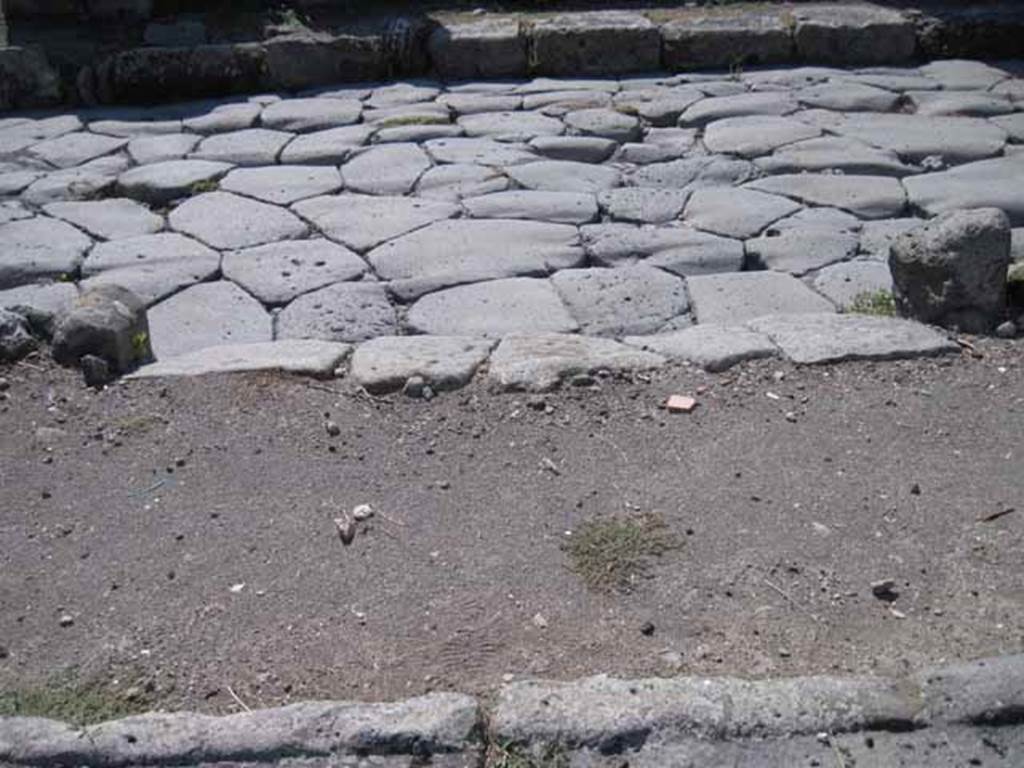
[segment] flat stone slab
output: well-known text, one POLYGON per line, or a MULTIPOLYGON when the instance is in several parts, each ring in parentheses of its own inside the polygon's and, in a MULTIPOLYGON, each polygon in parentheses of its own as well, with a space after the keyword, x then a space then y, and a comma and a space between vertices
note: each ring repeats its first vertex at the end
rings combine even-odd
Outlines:
POLYGON ((567 161, 541 160, 536 162, 506 168, 506 173, 521 186, 533 190, 563 191, 595 193, 618 186, 621 180, 620 173, 615 169, 607 166, 567 161))
POLYGON ((358 149, 366 144, 374 133, 374 128, 361 124, 324 130, 298 136, 286 145, 280 154, 280 162, 286 164, 321 165, 339 165, 344 162, 358 149))
POLYGON ((601 209, 613 220, 629 222, 655 224, 666 223, 680 218, 690 193, 686 191, 661 188, 626 187, 603 191, 598 194, 598 202, 601 209))
POLYGON ((209 192, 190 198, 172 211, 168 220, 171 228, 195 238, 215 248, 222 249, 237 249, 277 241, 304 237, 309 232, 306 224, 286 209, 224 192, 209 192))
POLYGON ((262 371, 278 371, 321 378, 331 377, 352 349, 348 344, 318 340, 295 339, 291 340, 220 345, 184 354, 144 366, 126 378, 154 378, 262 371))
POLYGON ((740 94, 707 98, 697 102, 686 109, 679 117, 679 125, 683 127, 701 127, 716 120, 753 115, 780 116, 790 114, 798 109, 798 105, 791 95, 780 93, 742 93, 740 94))
POLYGON ((188 196, 197 185, 214 181, 225 175, 233 166, 227 163, 199 160, 171 160, 163 162, 159 162, 125 171, 117 179, 118 192, 127 197, 154 205, 163 205, 181 197, 188 196))
POLYGON ((271 317, 259 302, 233 283, 221 280, 192 286, 151 307, 148 311, 151 346, 158 361, 215 346, 253 342, 270 342, 273 334, 271 317))
POLYGON ((436 391, 457 389, 468 383, 482 363, 487 359, 494 342, 489 340, 471 337, 435 336, 389 336, 376 338, 359 345, 350 362, 349 377, 375 395, 400 390, 410 377, 419 376, 436 391))
POLYGON ((535 161, 538 157, 523 143, 505 143, 483 138, 445 138, 432 140, 425 143, 424 149, 439 163, 455 163, 502 167, 535 161))
POLYGON ((55 317, 70 310, 79 295, 79 289, 75 284, 66 282, 28 284, 0 291, 0 309, 7 309, 31 318, 33 325, 39 320, 48 323, 55 317))
POLYGON ((202 140, 190 157, 239 165, 258 166, 271 165, 276 163, 282 149, 295 135, 291 133, 260 128, 252 128, 215 135, 202 140))
POLYGON ((614 140, 592 136, 544 136, 533 139, 529 145, 534 151, 548 159, 590 163, 601 163, 608 159, 616 149, 618 145, 614 140))
POLYGON ((183 120, 183 125, 187 130, 204 135, 236 131, 252 127, 262 112, 263 107, 257 103, 238 102, 240 103, 214 104, 207 112, 183 120))
POLYGON ((630 336, 623 339, 624 343, 658 354, 668 359, 695 363, 709 372, 720 372, 747 360, 775 356, 779 351, 768 337, 742 326, 731 326, 712 323, 703 323, 668 333, 645 336, 630 336))
POLYGON ((684 281, 678 277, 645 264, 612 269, 604 268, 572 269, 559 271, 551 277, 551 282, 574 318, 579 324, 581 332, 588 335, 620 337, 629 334, 653 333, 662 329, 671 321, 687 312, 689 305, 684 281))
POLYGON ((91 133, 79 132, 64 135, 35 144, 28 150, 30 155, 42 160, 56 168, 62 169, 69 168, 117 151, 128 143, 127 139, 110 137, 91 133))
POLYGON ((473 197, 507 190, 510 185, 509 179, 499 170, 483 165, 458 163, 436 166, 427 171, 418 181, 415 193, 421 197, 456 202, 466 197, 473 197))
POLYGON ((700 229, 721 235, 742 239, 754 236, 770 224, 799 210, 801 206, 788 198, 749 189, 725 187, 709 187, 694 191, 686 206, 684 218, 687 223, 700 229))
POLYGON ((147 208, 132 200, 123 198, 94 201, 58 202, 44 206, 45 213, 75 225, 96 237, 109 240, 155 233, 162 229, 164 225, 163 218, 150 212, 147 208))
POLYGON ((690 190, 712 186, 730 186, 741 183, 756 175, 753 163, 744 159, 736 159, 719 156, 697 157, 654 163, 644 166, 633 172, 629 178, 630 183, 636 186, 690 190))
POLYGON ((528 278, 509 278, 453 287, 424 296, 411 306, 406 317, 406 325, 412 332, 436 335, 452 335, 463 334, 493 338, 499 338, 511 333, 569 333, 578 330, 578 326, 548 280, 528 278))
POLYGON ((1020 183, 1024 175, 1024 153, 1003 158, 981 161, 960 166, 941 172, 909 177, 904 182, 911 205, 933 215, 957 209, 992 207, 1000 208, 1008 215, 1013 226, 1024 226, 1024 184, 1020 183))
POLYGON ((222 267, 224 277, 238 284, 266 305, 286 304, 298 296, 334 283, 358 279, 367 271, 367 265, 360 257, 345 247, 322 238, 306 240, 285 241, 229 252, 224 255, 222 267))
POLYGON ((586 136, 594 136, 619 142, 636 141, 642 134, 640 122, 637 118, 614 110, 597 108, 571 111, 566 114, 563 119, 566 125, 574 132, 586 136))
POLYGON ((278 339, 307 338, 349 342, 358 342, 379 336, 394 335, 398 329, 398 319, 383 284, 368 282, 334 284, 313 292, 301 295, 285 307, 277 317, 276 334, 278 339))
POLYGON ((900 95, 890 90, 853 81, 831 81, 806 87, 796 92, 796 98, 801 104, 811 107, 846 112, 853 111, 888 112, 894 109, 900 101, 900 95))
POLYGON ((553 333, 524 334, 507 335, 492 354, 488 371, 488 379, 499 388, 507 390, 548 391, 576 375, 594 373, 600 371, 620 372, 656 368, 665 364, 665 358, 609 339, 553 333))
POLYGON ((738 271, 742 268, 744 259, 743 244, 739 240, 717 236, 686 227, 639 227, 626 224, 590 224, 581 228, 587 253, 597 265, 609 267, 617 267, 641 262, 684 276, 738 271))
POLYGON ((176 233, 159 233, 97 244, 82 264, 83 286, 88 287, 103 284, 115 284, 133 290, 148 306, 184 288, 214 277, 220 268, 221 258, 217 252, 192 239, 176 233))
POLYGON ((593 221, 598 215, 598 208, 595 196, 587 193, 518 190, 499 192, 482 196, 463 198, 463 205, 470 216, 475 218, 528 219, 568 224, 581 224, 593 221))
POLYGON ((142 165, 165 161, 182 159, 193 151, 202 137, 196 135, 179 133, 166 135, 140 137, 133 140, 127 145, 127 152, 137 164, 142 165))
POLYGON ((230 171, 220 182, 219 189, 280 205, 287 205, 305 199, 334 192, 340 189, 342 185, 341 175, 336 168, 324 166, 280 165, 256 168, 240 168, 230 171))
POLYGON ((16 220, 0 226, 0 290, 43 279, 49 279, 72 275, 78 268, 86 251, 92 246, 92 240, 78 230, 62 221, 42 216, 16 220))
POLYGON ((901 234, 921 226, 925 220, 910 217, 894 219, 886 219, 864 222, 860 232, 860 241, 859 252, 871 259, 888 262, 890 247, 894 240, 901 234))
POLYGON ((687 286, 696 319, 700 323, 716 323, 730 325, 742 324, 755 318, 767 315, 811 313, 819 314, 834 311, 833 305, 825 298, 817 294, 793 276, 773 271, 760 271, 729 274, 695 276, 687 279, 687 286))
POLYGON ((435 222, 455 216, 461 210, 455 205, 445 202, 412 198, 342 194, 315 198, 295 204, 292 210, 310 221, 328 237, 357 251, 364 252, 382 243, 435 222))
POLYGON ((21 200, 27 203, 40 206, 50 202, 65 200, 92 200, 107 194, 113 187, 119 175, 127 169, 130 163, 124 155, 112 155, 93 160, 78 167, 52 172, 31 183, 20 195, 21 200))
POLYGON ((894 151, 876 148, 856 139, 830 136, 806 140, 782 147, 769 156, 757 158, 754 162, 765 174, 782 174, 827 171, 841 171, 846 174, 861 175, 882 175, 902 177, 915 173, 917 169, 902 162, 894 151))
POLYGON ((839 208, 866 219, 888 218, 898 216, 906 206, 906 195, 899 181, 889 177, 828 174, 783 174, 750 182, 743 187, 790 197, 809 204, 839 208))
POLYGON ((563 134, 566 129, 562 121, 539 113, 524 111, 515 112, 484 113, 462 116, 457 121, 468 137, 482 137, 509 142, 527 142, 539 136, 553 136, 563 134))
POLYGON ((290 132, 305 132, 323 130, 352 124, 358 122, 363 106, 360 101, 352 99, 318 98, 283 99, 264 108, 260 117, 261 124, 267 128, 290 132))
POLYGON ((417 180, 432 164, 430 159, 418 145, 397 143, 374 147, 357 152, 352 159, 343 166, 341 170, 346 188, 359 192, 381 195, 404 195, 411 191, 417 180))
POLYGON ((755 264, 760 268, 790 273, 797 276, 852 257, 858 251, 859 239, 857 235, 835 227, 819 226, 798 226, 779 230, 771 227, 764 235, 746 241, 745 247, 748 263, 755 264))
POLYGON ((908 320, 851 314, 788 314, 783 316, 768 316, 753 320, 747 325, 754 330, 763 333, 779 346, 785 356, 796 363, 810 364, 862 359, 895 359, 935 355, 954 351, 960 348, 944 334, 930 327, 908 320))
POLYGON ((755 157, 767 154, 780 147, 820 136, 820 129, 795 119, 770 115, 761 115, 727 118, 709 123, 704 130, 704 145, 713 152, 738 155, 746 157, 755 157))
POLYGON ((828 298, 841 310, 846 310, 858 300, 864 300, 881 293, 892 294, 893 282, 887 263, 871 260, 856 260, 832 265, 819 270, 814 276, 812 284, 815 290, 828 298))

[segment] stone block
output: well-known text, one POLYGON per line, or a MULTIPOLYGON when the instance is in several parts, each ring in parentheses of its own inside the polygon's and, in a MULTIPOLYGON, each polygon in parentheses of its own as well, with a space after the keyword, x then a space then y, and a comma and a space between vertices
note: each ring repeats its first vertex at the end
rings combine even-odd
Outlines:
POLYGON ((498 17, 469 22, 442 22, 431 34, 428 40, 428 51, 434 70, 442 77, 453 79, 526 76, 527 72, 527 53, 526 38, 521 34, 519 21, 514 18, 498 17))
POLYGON ((816 3, 795 7, 796 24, 794 36, 798 56, 805 61, 820 64, 852 66, 861 65, 898 64, 910 61, 915 52, 916 36, 913 23, 901 13, 869 4, 848 4, 816 3))
POLYGON ((663 54, 663 66, 670 71, 787 63, 792 60, 794 47, 791 30, 780 11, 739 11, 701 15, 669 22, 662 26, 663 54))
POLYGON ((605 75, 659 70, 661 55, 661 42, 659 30, 654 24, 640 14, 614 11, 599 11, 557 16, 536 22, 530 31, 532 42, 530 65, 532 71, 539 74, 566 76, 581 75, 605 75))

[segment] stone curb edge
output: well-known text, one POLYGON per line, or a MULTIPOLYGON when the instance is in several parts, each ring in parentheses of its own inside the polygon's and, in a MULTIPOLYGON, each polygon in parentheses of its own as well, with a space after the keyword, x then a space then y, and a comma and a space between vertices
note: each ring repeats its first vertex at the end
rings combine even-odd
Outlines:
POLYGON ((281 759, 410 755, 433 759, 431 765, 479 765, 488 744, 599 750, 610 755, 653 743, 663 746, 695 738, 710 742, 750 739, 765 740, 862 732, 908 732, 934 727, 1024 727, 1024 653, 922 670, 902 678, 869 677, 855 678, 811 677, 755 681, 726 678, 661 678, 631 681, 602 676, 571 682, 524 681, 501 688, 488 722, 483 706, 471 696, 439 692, 396 703, 313 702, 219 717, 186 713, 141 715, 77 730, 61 722, 38 718, 0 718, 0 766, 91 765, 95 766, 194 765, 227 761, 269 762, 281 759))

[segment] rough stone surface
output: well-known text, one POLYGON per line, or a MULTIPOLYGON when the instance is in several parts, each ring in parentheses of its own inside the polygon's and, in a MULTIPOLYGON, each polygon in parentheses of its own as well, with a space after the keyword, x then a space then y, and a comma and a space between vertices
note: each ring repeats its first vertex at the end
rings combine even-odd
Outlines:
POLYGON ((145 303, 131 291, 121 286, 107 285, 88 289, 78 297, 70 311, 59 320, 54 331, 52 350, 54 358, 63 364, 77 363, 83 356, 92 355, 102 359, 116 372, 126 373, 152 357, 151 343, 145 303))
POLYGON ((33 330, 48 338, 52 335, 55 318, 69 311, 79 295, 79 290, 73 283, 38 283, 0 291, 0 309, 10 310, 26 318, 33 330))
POLYGON ((294 136, 290 133, 260 128, 253 128, 216 135, 203 139, 192 154, 193 158, 239 165, 259 166, 275 164, 283 148, 294 136))
POLYGON ((339 282, 357 279, 367 271, 367 264, 349 249, 328 240, 318 239, 279 242, 226 253, 223 258, 222 268, 224 277, 238 284, 265 304, 272 305, 286 304, 299 295, 339 282))
POLYGON ((136 202, 128 199, 108 199, 97 201, 69 202, 52 203, 44 206, 45 213, 75 225, 92 235, 103 239, 110 240, 155 233, 162 229, 164 224, 163 219, 136 202))
POLYGON ((538 153, 549 159, 589 163, 601 163, 608 159, 616 149, 617 143, 611 139, 602 138, 594 136, 542 136, 534 139, 530 142, 530 147, 538 153))
POLYGON ((467 384, 481 364, 486 360, 493 345, 492 341, 471 337, 431 336, 390 336, 376 338, 359 345, 352 357, 349 374, 354 381, 372 393, 379 394, 400 390, 411 377, 418 376, 435 391, 457 389, 467 384))
POLYGON ((403 195, 411 191, 416 182, 431 165, 430 159, 418 145, 397 143, 375 147, 360 151, 342 167, 342 174, 346 188, 359 192, 380 195, 403 195))
POLYGON ((439 163, 475 164, 485 166, 508 166, 536 160, 536 156, 523 144, 499 142, 489 138, 453 138, 428 141, 423 147, 439 163))
POLYGON ((639 223, 656 224, 666 223, 680 218, 689 196, 688 192, 679 190, 637 187, 628 187, 609 190, 599 193, 598 200, 601 210, 614 220, 639 223))
POLYGON ((746 157, 755 157, 767 154, 780 147, 820 136, 821 131, 817 128, 795 119, 769 115, 726 118, 709 123, 704 130, 704 145, 713 152, 738 155, 746 157))
POLYGON ((209 347, 146 365, 135 372, 128 378, 153 378, 272 370, 324 378, 331 376, 348 355, 351 348, 348 344, 318 340, 297 339, 277 341, 231 344, 209 347))
POLYGON ((307 338, 349 342, 363 341, 374 337, 395 334, 398 328, 397 315, 381 283, 335 283, 314 292, 301 295, 285 307, 277 317, 277 339, 307 338))
POLYGON ((857 252, 859 241, 857 235, 834 227, 811 225, 780 229, 770 228, 760 237, 746 241, 745 246, 748 265, 753 268, 768 269, 802 275, 827 265, 850 258, 857 252))
POLYGON ((914 172, 914 168, 903 163, 894 151, 877 149, 859 140, 841 137, 823 137, 799 142, 782 147, 769 156, 757 158, 754 163, 767 174, 780 174, 827 171, 840 171, 846 174, 859 175, 881 175, 901 177, 914 172))
POLYGON ((585 109, 568 112, 563 118, 566 125, 575 132, 587 136, 594 136, 620 142, 634 141, 641 136, 641 127, 637 118, 609 109, 585 109))
POLYGON ((565 132, 565 127, 561 120, 534 112, 521 111, 517 112, 481 113, 459 117, 458 122, 469 138, 487 138, 504 142, 526 142, 539 136, 556 136, 565 132))
POLYGON ((883 292, 891 294, 893 287, 892 277, 887 264, 874 260, 857 260, 827 266, 815 273, 812 284, 814 289, 830 300, 841 310, 847 310, 855 301, 883 292))
POLYGON ((704 323, 669 333, 644 336, 630 336, 622 340, 626 343, 663 356, 668 359, 692 362, 711 372, 720 372, 746 360, 775 356, 778 351, 774 344, 764 335, 740 326, 729 326, 712 323, 704 323))
POLYGON ((479 77, 505 77, 519 75, 527 70, 527 51, 526 38, 520 34, 520 25, 518 19, 497 17, 476 21, 443 23, 436 28, 429 38, 428 49, 433 66, 442 77, 453 79, 479 77))
POLYGON ((876 5, 848 3, 813 3, 800 6, 795 12, 796 22, 794 37, 797 52, 803 59, 825 64, 861 65, 892 64, 909 61, 915 53, 916 39, 913 23, 897 11, 883 8, 876 5))
POLYGON ((93 244, 90 239, 73 227, 59 220, 41 216, 33 218, 12 221, 0 227, 0 289, 13 287, 40 279, 55 278, 72 274, 76 271, 86 251, 93 244))
POLYGON ((323 130, 352 124, 358 122, 362 109, 362 103, 356 100, 329 98, 300 98, 298 99, 284 99, 266 107, 260 117, 261 124, 267 128, 289 132, 305 132, 323 130))
POLYGON ((642 261, 647 265, 661 268, 682 276, 738 271, 743 265, 743 244, 737 240, 718 236, 683 227, 641 227, 613 223, 588 225, 581 228, 587 253, 594 262, 600 266, 617 267, 642 261))
POLYGON ((33 145, 28 151, 31 155, 44 161, 57 168, 63 169, 73 167, 102 156, 113 153, 127 144, 127 140, 94 134, 81 132, 68 134, 33 145))
POLYGON ((711 187, 694 191, 686 206, 684 218, 686 222, 700 229, 717 234, 741 239, 755 236, 771 223, 800 209, 800 205, 787 198, 747 189, 738 189, 726 187, 711 187))
POLYGON ((906 196, 898 180, 887 177, 842 175, 786 174, 769 177, 748 183, 745 188, 791 197, 805 203, 840 208, 863 218, 872 219, 894 217, 901 213, 906 203, 906 196))
POLYGON ((476 218, 517 219, 529 219, 569 224, 582 224, 590 222, 598 217, 598 209, 596 200, 593 194, 570 192, 530 191, 506 191, 477 197, 468 197, 463 199, 463 204, 469 215, 476 218))
POLYGON ((1024 153, 1018 155, 967 164, 941 172, 908 177, 904 182, 911 205, 934 215, 959 209, 990 207, 1001 208, 1009 217, 1013 226, 1024 226, 1024 189, 1020 182, 1024 169, 1024 153))
POLYGON ((544 160, 521 165, 513 166, 506 169, 506 173, 516 182, 527 189, 557 191, 594 193, 618 186, 620 182, 620 173, 616 170, 607 166, 565 161, 544 160))
POLYGON ((301 238, 307 234, 308 228, 300 219, 284 209, 224 192, 209 192, 190 198, 172 211, 169 217, 169 225, 175 230, 191 236, 215 248, 222 249, 236 249, 280 240, 301 238))
POLYGON ((155 205, 163 205, 181 197, 188 196, 196 185, 212 182, 226 174, 233 167, 227 163, 198 160, 169 160, 131 169, 120 175, 117 179, 118 191, 127 197, 155 205))
POLYGON ((359 148, 365 145, 374 133, 374 128, 360 124, 324 130, 298 136, 284 147, 280 156, 280 162, 286 164, 310 164, 339 165, 344 162, 359 148))
POLYGON ((702 100, 689 107, 680 115, 679 122, 680 126, 700 127, 717 120, 752 115, 780 116, 796 111, 798 104, 790 97, 776 93, 744 93, 734 95, 714 97, 702 100))
POLYGON ((561 75, 611 74, 654 71, 660 67, 660 35, 653 23, 638 13, 611 11, 598 11, 583 14, 561 15, 539 20, 533 27, 530 63, 533 70, 541 74, 561 75))
POLYGON ((256 168, 241 168, 230 171, 220 182, 220 189, 280 205, 287 205, 300 200, 337 191, 342 185, 341 175, 335 168, 315 166, 279 165, 256 168))
POLYGON ((127 146, 128 153, 137 164, 142 165, 172 160, 178 160, 183 158, 193 150, 200 140, 199 136, 188 134, 175 133, 167 135, 145 136, 132 140, 127 146))
POLYGON ((702 68, 722 69, 742 65, 765 65, 791 61, 793 49, 790 32, 781 14, 770 11, 750 11, 716 13, 712 11, 695 17, 669 22, 662 27, 664 66, 672 71, 702 68))
POLYGON ((741 324, 764 315, 810 313, 823 313, 833 311, 834 307, 828 300, 815 293, 797 279, 787 274, 767 271, 688 277, 687 286, 696 318, 699 323, 741 324))
POLYGON ((21 315, 7 309, 0 308, 0 362, 10 362, 18 360, 34 349, 36 345, 36 341, 30 332, 27 320, 21 315))
POLYGON ((590 335, 619 337, 629 334, 655 333, 671 321, 687 312, 689 304, 683 279, 643 264, 615 269, 595 268, 563 270, 552 276, 551 282, 574 318, 579 324, 581 332, 590 335))
POLYGON ((510 185, 509 179, 498 170, 481 165, 459 163, 442 165, 430 169, 422 176, 417 184, 416 194, 421 197, 456 202, 465 197, 470 197, 505 191, 510 185))

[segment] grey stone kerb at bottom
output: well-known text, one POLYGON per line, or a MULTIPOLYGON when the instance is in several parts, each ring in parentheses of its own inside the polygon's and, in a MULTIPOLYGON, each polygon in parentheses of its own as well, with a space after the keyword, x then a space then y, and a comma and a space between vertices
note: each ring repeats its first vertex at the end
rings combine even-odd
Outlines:
POLYGON ((726 678, 677 678, 628 681, 603 676, 572 682, 525 681, 503 687, 486 728, 483 707, 473 698, 458 694, 432 694, 392 704, 314 702, 222 717, 188 714, 149 714, 77 730, 65 724, 38 718, 0 718, 0 766, 90 765, 95 766, 201 765, 388 766, 480 766, 489 748, 495 753, 557 757, 557 764, 596 766, 715 765, 771 766, 822 765, 896 766, 1024 766, 1024 654, 923 670, 902 678, 869 677, 853 678, 811 677, 755 681, 726 678))

